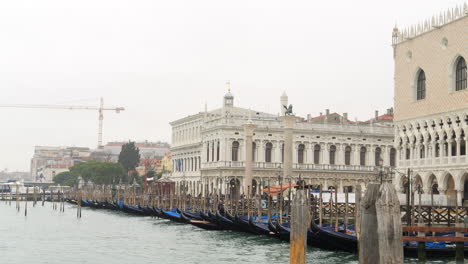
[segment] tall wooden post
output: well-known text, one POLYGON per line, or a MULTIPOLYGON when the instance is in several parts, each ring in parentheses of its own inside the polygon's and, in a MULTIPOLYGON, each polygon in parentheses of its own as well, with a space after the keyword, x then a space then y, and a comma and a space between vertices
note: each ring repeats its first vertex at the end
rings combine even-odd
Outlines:
POLYGON ((297 190, 292 206, 290 241, 290 264, 305 264, 306 262, 307 233, 310 217, 308 201, 306 195, 305 190, 297 190))
POLYGON ((385 182, 380 185, 376 184, 369 184, 363 201, 361 205, 360 235, 359 264, 381 264, 388 263, 390 264, 403 263, 402 231, 399 200, 395 189, 392 183, 385 182))

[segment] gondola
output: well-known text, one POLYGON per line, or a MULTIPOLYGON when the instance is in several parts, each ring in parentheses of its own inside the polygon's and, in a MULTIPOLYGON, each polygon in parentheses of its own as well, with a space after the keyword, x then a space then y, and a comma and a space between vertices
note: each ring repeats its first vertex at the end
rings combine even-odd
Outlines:
POLYGON ((277 235, 281 240, 288 241, 289 243, 290 239, 290 228, 289 223, 285 223, 281 224, 278 222, 277 221, 275 227, 277 235))
POLYGON ((341 232, 337 232, 333 230, 332 226, 328 227, 319 227, 313 220, 311 224, 311 229, 316 235, 317 243, 321 248, 333 250, 339 250, 353 253, 357 253, 358 243, 357 238, 354 233, 345 233, 351 231, 350 229, 341 232))
POLYGON ((200 212, 196 212, 194 213, 186 211, 182 212, 184 213, 181 212, 182 215, 184 215, 189 218, 193 220, 203 220, 203 219, 200 212))
POLYGON ((122 210, 127 213, 135 215, 145 216, 145 214, 142 210, 137 207, 125 204, 123 204, 123 206, 122 210))
POLYGON ((249 225, 252 232, 257 234, 269 236, 276 236, 276 232, 271 232, 268 225, 269 224, 261 221, 259 222, 253 219, 255 218, 251 217, 249 220, 249 225))
POLYGON ((224 229, 220 226, 216 224, 209 221, 196 219, 191 218, 187 216, 185 212, 184 211, 181 215, 186 221, 186 223, 188 223, 194 226, 207 230, 222 230, 224 229))
POLYGON ((246 232, 257 234, 254 229, 252 229, 249 223, 249 218, 248 220, 246 216, 240 216, 236 215, 234 221, 232 221, 237 227, 240 230, 246 232))
MULTIPOLYGON (((447 247, 447 244, 444 242, 437 243, 431 242, 426 244, 426 250, 425 248, 427 258, 452 258, 456 255, 454 243, 452 246, 447 247)), ((418 248, 417 243, 413 243, 404 245, 404 253, 405 257, 409 257, 416 258, 418 255, 418 248)), ((467 256, 468 252, 468 246, 465 242, 464 251, 464 255, 467 256)))
MULTIPOLYGON (((220 227, 226 230, 243 231, 236 223, 230 220, 226 217, 220 214, 218 213, 220 212, 216 212, 215 216, 217 221, 216 222, 220 227)), ((213 213, 209 212, 210 217, 212 217, 213 213)))
POLYGON ((186 223, 186 221, 185 219, 180 216, 182 215, 178 213, 173 211, 166 211, 162 210, 163 214, 165 215, 167 219, 177 222, 182 223, 186 223))

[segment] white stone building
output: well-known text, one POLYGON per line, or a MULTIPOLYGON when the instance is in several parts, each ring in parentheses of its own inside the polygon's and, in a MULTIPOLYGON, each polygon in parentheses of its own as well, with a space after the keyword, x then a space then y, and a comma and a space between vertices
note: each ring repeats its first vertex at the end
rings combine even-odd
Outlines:
MULTIPOLYGON (((202 186, 209 186, 209 193, 215 188, 223 192, 233 184, 239 187, 244 175, 245 145, 244 126, 250 118, 257 127, 254 132, 253 155, 254 162, 253 175, 255 181, 259 184, 267 185, 269 180, 271 185, 277 184, 278 175, 282 174, 283 150, 283 124, 278 115, 265 113, 234 106, 234 96, 229 92, 224 96, 223 107, 210 111, 205 111, 171 122, 172 130, 172 139, 171 148, 173 167, 170 177, 177 182, 186 181, 194 193, 200 193, 202 186)), ((363 185, 376 178, 374 171, 379 159, 383 159, 383 166, 395 166, 396 151, 393 147, 393 125, 389 122, 379 122, 386 119, 378 116, 370 121, 360 123, 348 121, 347 114, 332 114, 327 110, 326 114, 315 118, 298 118, 295 124, 293 139, 293 175, 286 175, 284 182, 291 176, 293 184, 300 178, 311 184, 324 184, 324 188, 335 186, 340 192, 347 186, 363 185)), ((280 100, 281 113, 287 104, 287 97, 284 93, 280 100)))
MULTIPOLYGON (((409 168, 413 171, 410 175, 415 186, 420 185, 425 194, 439 193, 448 197, 450 202, 454 204, 457 197, 459 205, 464 200, 468 200, 468 159, 467 155, 468 137, 468 104, 467 71, 466 61, 468 57, 468 6, 464 5, 435 16, 421 24, 402 30, 394 29, 393 38, 395 69, 395 145, 398 151, 399 160, 398 166, 401 171, 405 171, 409 168)), ((407 180, 405 176, 397 175, 395 182, 398 190, 403 191, 403 186, 407 180)))

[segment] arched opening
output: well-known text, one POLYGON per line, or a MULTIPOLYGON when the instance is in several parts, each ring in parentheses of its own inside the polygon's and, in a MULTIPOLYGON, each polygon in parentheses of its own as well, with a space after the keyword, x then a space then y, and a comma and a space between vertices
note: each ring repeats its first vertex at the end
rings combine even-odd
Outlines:
POLYGON ((440 148, 439 137, 440 136, 436 135, 435 142, 436 142, 435 146, 434 155, 436 157, 440 157, 440 148))
POLYGON ((426 93, 426 76, 424 70, 421 69, 418 74, 417 81, 416 100, 420 100, 425 99, 426 93))
POLYGON ((218 140, 217 145, 217 151, 216 160, 219 161, 220 159, 220 143, 218 140))
POLYGON ((461 177, 464 189, 463 189, 462 206, 466 207, 467 205, 468 207, 468 172, 467 172, 461 177))
POLYGON ((257 193, 258 189, 258 185, 257 180, 253 179, 252 182, 252 191, 250 195, 253 196, 257 193))
POLYGON ((408 193, 409 182, 407 176, 402 176, 399 185, 400 183, 400 188, 402 191, 402 193, 408 193))
POLYGON ((367 151, 365 147, 361 147, 360 152, 360 164, 361 166, 365 166, 366 164, 366 153, 367 151))
POLYGON ((303 164, 304 162, 304 153, 305 145, 303 144, 299 144, 298 149, 298 162, 299 164, 303 164))
POLYGON ((375 166, 379 166, 380 165, 381 155, 381 148, 379 147, 378 146, 375 150, 375 166))
POLYGON ((447 189, 446 188, 446 193, 448 205, 453 206, 457 205, 456 204, 456 197, 455 182, 453 177, 451 174, 447 174, 445 178, 447 189))
POLYGON ((336 148, 337 147, 333 145, 330 147, 329 156, 329 164, 331 165, 335 165, 336 148))
POLYGON ((211 161, 214 161, 215 159, 215 147, 214 142, 212 142, 211 147, 211 161))
POLYGON ((350 146, 346 146, 345 151, 345 165, 350 165, 351 163, 351 148, 350 146))
POLYGON ((238 141, 234 141, 232 144, 232 161, 238 161, 239 159, 239 143, 238 141))
POLYGON ((281 162, 284 162, 284 142, 281 146, 281 162))
POLYGON ((416 175, 414 179, 414 186, 413 186, 416 193, 423 192, 423 186, 424 188, 423 184, 422 179, 420 175, 416 175))
POLYGON ((390 153, 390 166, 395 167, 396 161, 396 150, 395 148, 391 148, 390 153))
POLYGON ((209 162, 209 148, 210 150, 209 145, 210 145, 208 141, 207 143, 207 147, 206 152, 207 157, 206 155, 206 161, 209 162))
POLYGON ((255 142, 252 142, 252 161, 256 161, 256 148, 257 146, 255 142))
POLYGON ((232 178, 229 182, 229 195, 232 201, 233 200, 237 200, 239 199, 240 191, 240 183, 238 179, 236 179, 232 178))
POLYGON ((314 164, 319 164, 320 162, 320 145, 318 144, 317 143, 314 147, 314 164))
POLYGON ((432 174, 433 175, 429 176, 428 183, 429 181, 430 189, 431 193, 436 195, 440 194, 438 189, 439 187, 436 176, 432 174))
POLYGON ((465 132, 463 129, 460 135, 460 154, 461 156, 465 156, 467 151, 466 141, 466 137, 465 132))
POLYGON ((455 90, 458 91, 463 90, 467 88, 467 67, 465 59, 463 57, 459 57, 457 60, 456 64, 455 73, 455 90))
POLYGON ((271 142, 268 142, 265 147, 265 162, 272 162, 272 150, 273 146, 271 142))

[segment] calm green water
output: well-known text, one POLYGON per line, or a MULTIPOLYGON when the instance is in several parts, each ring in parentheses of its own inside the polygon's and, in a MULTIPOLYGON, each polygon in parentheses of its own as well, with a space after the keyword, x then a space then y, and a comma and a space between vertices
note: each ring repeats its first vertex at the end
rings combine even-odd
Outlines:
MULTIPOLYGON (((76 218, 76 207, 67 204, 64 213, 52 209, 52 203, 46 203, 44 207, 39 204, 34 209, 31 203, 28 204, 28 216, 24 217, 24 203, 21 204, 21 212, 16 212, 14 201, 10 207, 4 201, 0 201, 0 263, 18 264, 22 263, 47 264, 76 263, 136 263, 140 264, 151 263, 190 263, 234 264, 289 263, 289 244, 270 238, 240 233, 220 231, 206 231, 189 225, 179 224, 164 220, 133 216, 118 212, 83 208, 81 220, 76 218)), ((357 257, 351 254, 332 252, 309 248, 307 255, 308 263, 357 263, 357 257)), ((447 263, 446 260, 432 263, 447 263)))

